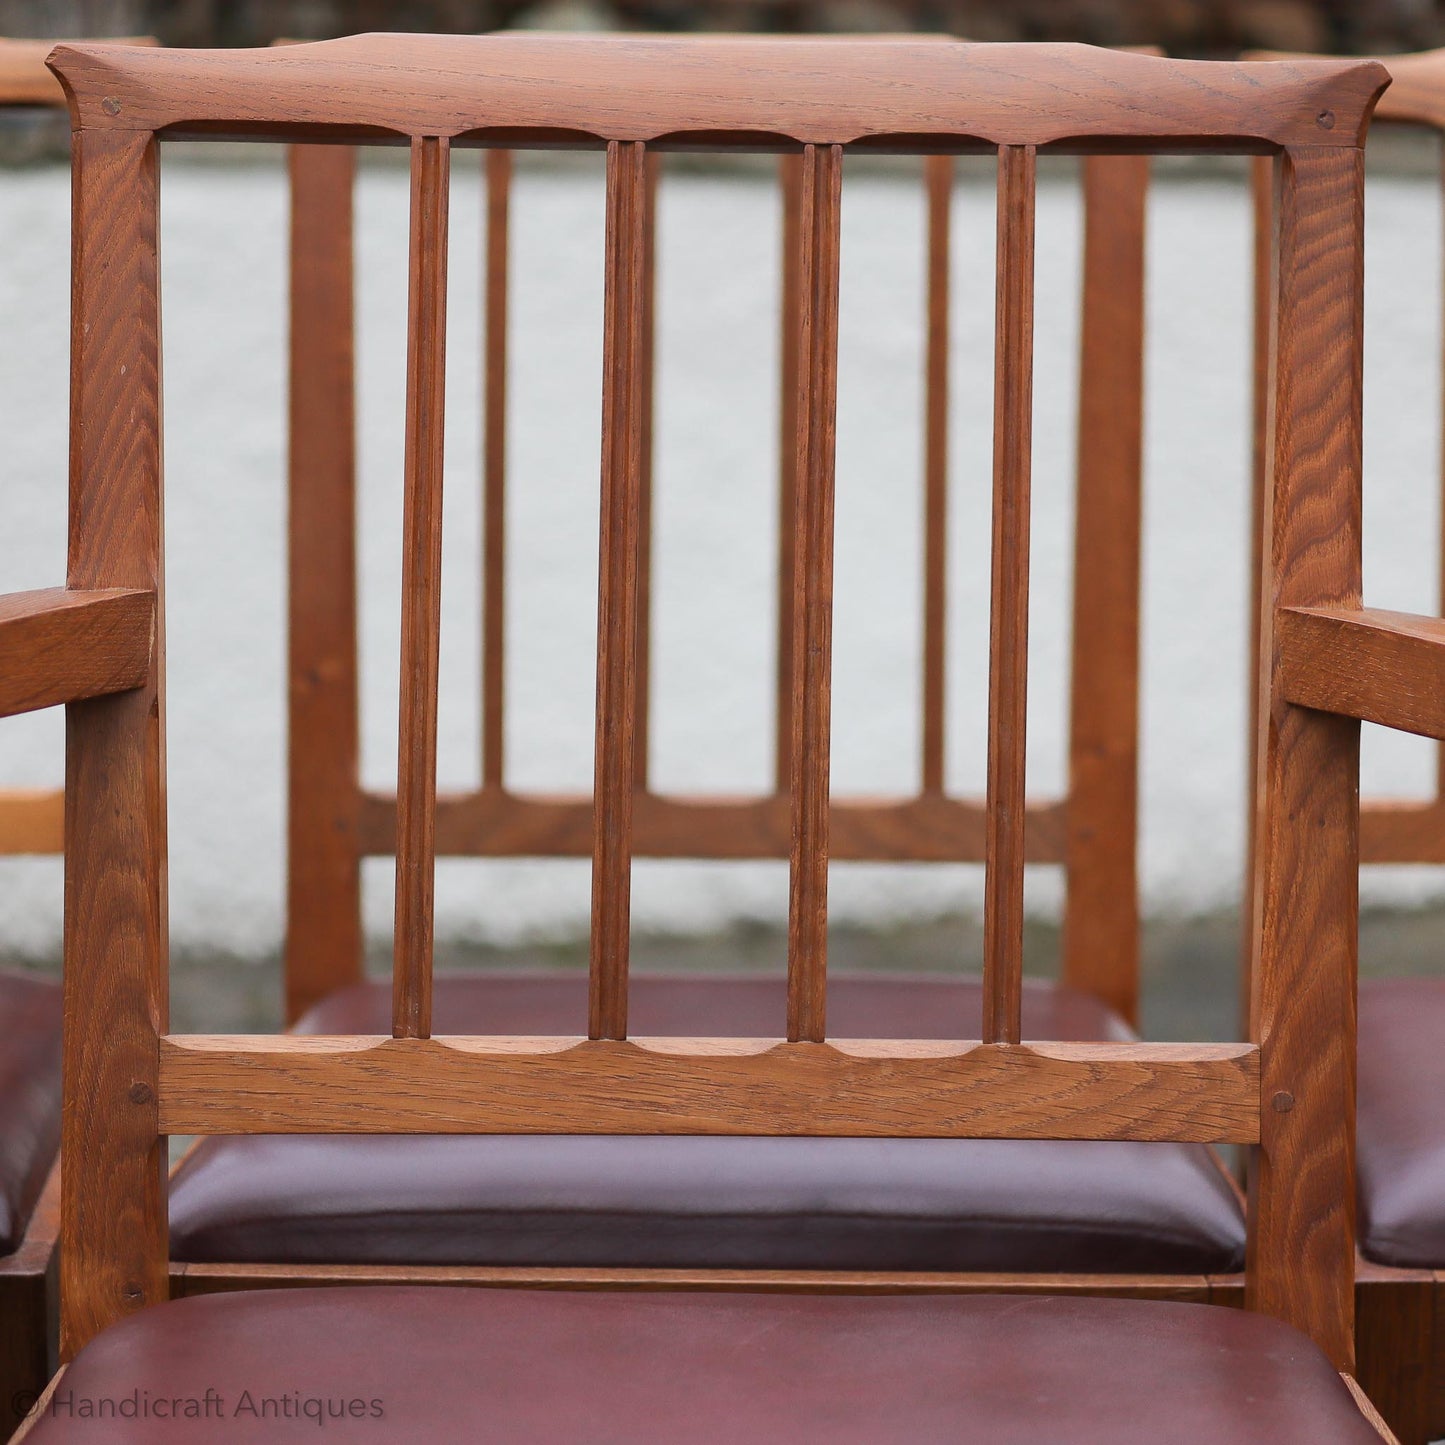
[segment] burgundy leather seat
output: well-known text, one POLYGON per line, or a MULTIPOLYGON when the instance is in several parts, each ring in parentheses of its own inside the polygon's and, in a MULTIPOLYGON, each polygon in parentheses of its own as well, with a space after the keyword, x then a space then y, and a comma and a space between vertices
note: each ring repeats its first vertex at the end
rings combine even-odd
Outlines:
POLYGON ((1311 1340, 1274 1320, 1228 1308, 1162 1302, 1044 1297, 872 1297, 648 1293, 594 1294, 431 1287, 368 1288, 204 1295, 143 1311, 98 1337, 73 1362, 26 1445, 103 1441, 108 1445, 270 1445, 277 1440, 456 1442, 470 1440, 708 1445, 1048 1445, 1160 1445, 1380 1445, 1340 1378, 1311 1340))
POLYGON ((61 1107, 61 988, 56 982, 15 973, 0 973, 0 1256, 17 1249, 59 1146, 61 1107))
POLYGON ((1365 1256, 1380 1263, 1405 1267, 1445 1268, 1445 978, 1368 980, 1360 986, 1357 1144, 1360 1244, 1365 1256))
MULTIPOLYGON (((965 1270, 1220 1272, 1242 1268, 1245 1224, 1237 1196, 1207 1149, 1180 1144, 846 1139, 291 1136, 203 1140, 173 1179, 170 1208, 173 1256, 186 1261, 965 1270)), ((635 1035, 771 1036, 785 1017, 782 978, 643 975, 631 982, 631 1032, 635 1035)), ((837 1037, 965 1037, 977 1035, 981 992, 974 981, 847 975, 829 979, 829 1032, 837 1037)), ((586 1025, 585 975, 438 976, 434 1023, 437 1033, 575 1034, 586 1025)), ((1043 1039, 1123 1039, 1129 1030, 1096 1000, 1065 989, 1030 984, 1025 992, 1025 1036, 1043 1039)), ((368 985, 326 999, 301 1025, 308 1032, 387 1033, 390 1027, 390 985, 368 985)))

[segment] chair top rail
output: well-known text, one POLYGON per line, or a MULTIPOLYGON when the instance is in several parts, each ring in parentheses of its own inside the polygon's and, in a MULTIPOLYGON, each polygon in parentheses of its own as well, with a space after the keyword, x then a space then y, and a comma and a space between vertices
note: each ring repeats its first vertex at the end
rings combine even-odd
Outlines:
POLYGON ((64 86, 77 128, 199 135, 388 139, 424 135, 510 143, 640 141, 682 148, 770 149, 808 143, 906 150, 1030 145, 1055 149, 1251 152, 1292 146, 1357 146, 1389 72, 1376 63, 1297 58, 1264 65, 1172 60, 1081 45, 951 44, 920 40, 713 38, 512 36, 368 35, 289 47, 231 51, 175 50, 157 52, 100 45, 60 45, 47 61, 64 86))
MULTIPOLYGON (((1388 70, 1391 77, 1390 88, 1377 107, 1373 120, 1388 124, 1417 125, 1445 131, 1445 47, 1433 50, 1400 55, 1373 57, 1388 70)), ((1304 57, 1290 52, 1260 50, 1246 52, 1240 59, 1253 63, 1297 60, 1304 57)))

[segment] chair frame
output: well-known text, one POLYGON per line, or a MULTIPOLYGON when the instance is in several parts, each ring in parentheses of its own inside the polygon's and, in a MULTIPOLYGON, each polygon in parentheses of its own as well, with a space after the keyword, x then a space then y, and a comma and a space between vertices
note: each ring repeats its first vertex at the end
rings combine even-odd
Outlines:
POLYGON ((0 713, 67 702, 66 1086, 60 1346, 66 1359, 105 1326, 167 1295, 164 1136, 207 1132, 687 1132, 1201 1140, 1253 1145, 1246 1303, 1306 1330, 1345 1373, 1353 1364, 1353 1024, 1357 941, 1359 716, 1445 734, 1445 707, 1410 683, 1445 658, 1445 625, 1361 608, 1359 536, 1362 136, 1387 74, 1379 65, 1299 61, 1261 68, 1153 59, 1075 47, 837 43, 822 66, 779 43, 385 36, 262 52, 167 52, 64 45, 50 57, 70 96, 75 137, 71 545, 67 588, 12 597, 0 637, 22 647, 31 665, 0 683, 0 713), (403 142, 411 146, 412 216, 393 1038, 175 1036, 166 1026, 164 666, 156 139, 185 134, 403 142), (1039 150, 1269 153, 1277 187, 1270 501, 1257 839, 1258 1042, 1238 1044, 1024 1044, 1019 1038, 1034 167, 1039 150), (447 169, 452 142, 513 145, 547 139, 607 147, 608 183, 594 880, 587 1037, 545 1040, 430 1037, 431 889, 437 818, 435 763, 447 169), (1000 162, 989 785, 985 815, 985 1003, 979 1041, 828 1041, 825 1027, 832 472, 839 189, 844 148, 996 152, 1000 162), (781 1040, 628 1040, 626 998, 637 666, 644 217, 648 145, 802 149, 794 610, 788 1002, 781 1040))
MULTIPOLYGON (((18 1248, 0 1258, 0 1441, 20 1423, 12 1402, 39 1391, 53 1369, 53 1346, 47 1342, 53 1334, 54 1255, 59 1223, 59 1166, 57 1162, 28 1221, 18 1248)), ((62 788, 0 788, 0 856, 63 854, 64 801, 62 788)), ((66 102, 62 88, 44 64, 54 42, 0 38, 0 107, 64 108, 66 102)), ((123 43, 154 44, 148 38, 137 38, 123 43)))
MULTIPOLYGON (((1445 1270, 1404 1269, 1376 1263, 1361 1256, 1357 1260, 1357 1342, 1360 1382, 1405 1445, 1423 1445, 1445 1432, 1445 1270)), ((1445 747, 1437 756, 1435 796, 1427 801, 1363 798, 1360 809, 1361 864, 1445 863, 1445 747)), ((1267 251, 1272 225, 1273 198, 1265 171, 1256 163, 1252 187, 1255 215, 1254 428, 1253 505, 1256 539, 1266 483, 1263 440, 1267 426, 1269 303, 1267 251)), ((1429 129, 1445 142, 1445 49, 1380 59, 1391 72, 1392 85, 1379 102, 1372 124, 1429 129)), ((1247 950, 1243 957, 1242 1015, 1250 1017, 1252 963, 1247 950)), ((1251 596, 1258 616, 1262 565, 1256 549, 1251 572, 1251 596)), ((1254 52, 1246 60, 1284 58, 1273 52, 1254 52)), ((1445 570, 1441 573, 1439 605, 1445 614, 1445 570)), ((1251 666, 1258 664, 1258 638, 1252 638, 1251 666)), ((1252 753, 1249 770, 1254 777, 1258 761, 1252 753)), ((1441 531, 1441 556, 1445 558, 1445 531, 1441 531)))

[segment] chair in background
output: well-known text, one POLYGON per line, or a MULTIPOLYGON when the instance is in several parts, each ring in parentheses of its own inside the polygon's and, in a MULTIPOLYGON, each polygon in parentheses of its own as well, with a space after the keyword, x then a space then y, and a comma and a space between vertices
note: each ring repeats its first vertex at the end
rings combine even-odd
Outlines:
MULTIPOLYGON (((1238 1290, 1244 1245, 1243 1203, 1209 1151, 1197 1145, 717 1139, 214 1139, 202 1141, 176 1169, 170 1205, 177 1292, 195 1293, 258 1277, 274 1282, 429 1278, 438 1269, 506 1280, 586 1267, 602 1282, 625 1270, 825 1271, 839 1279, 863 1270, 965 1289, 972 1274, 1015 1270, 1070 1276, 1073 1288, 1098 1288, 1101 1273, 1140 1293, 1196 1298, 1238 1290)), ((358 774, 351 148, 320 144, 292 148, 292 246, 289 890, 286 971, 288 1012, 303 1033, 383 1030, 390 1003, 385 985, 362 982, 360 858, 396 849, 396 799, 363 791, 358 774)), ((1086 210, 1074 614, 1090 621, 1074 631, 1070 796, 1028 805, 1028 856, 1067 868, 1064 987, 1031 983, 1024 993, 1029 1036, 1126 1039, 1137 1008, 1138 923, 1135 872, 1140 466, 1145 156, 1089 156, 1082 163, 1086 210)), ((503 761, 509 151, 486 150, 482 790, 439 800, 437 850, 474 856, 585 855, 590 847, 591 798, 520 795, 506 786, 503 761)), ((983 802, 944 794, 944 637, 949 241, 953 157, 935 154, 923 162, 928 204, 922 780, 915 799, 832 799, 831 856, 899 860, 983 860, 983 802)), ((644 180, 640 297, 638 658, 634 677, 636 850, 640 856, 786 857, 793 735, 786 701, 776 708, 777 781, 771 798, 705 799, 654 795, 647 786, 654 213, 660 157, 650 156, 644 180)), ((795 457, 802 158, 781 157, 782 228, 780 354, 778 699, 792 695, 795 457)), ((644 1033, 766 1035, 785 993, 778 977, 640 976, 632 983, 635 1026, 644 1033)), ((437 1015, 449 1031, 564 1032, 586 996, 584 977, 486 974, 438 981, 437 1015)), ((940 1013, 977 1008, 977 981, 836 977, 830 998, 849 1029, 928 1038, 940 1013)))
POLYGON ((9 600, 4 632, 46 628, 28 670, 3 672, 10 709, 68 698, 65 1168, 60 1392, 30 1427, 29 1442, 211 1439, 212 1419, 81 1421, 62 1402, 135 1392, 161 1399, 311 1394, 369 1417, 357 1437, 453 1440, 482 1420, 502 1438, 817 1439, 1362 1441, 1387 1437, 1353 1386, 1352 1120, 1359 715, 1445 728, 1415 683, 1440 662, 1445 625, 1364 611, 1359 597, 1360 143, 1386 73, 1376 65, 1302 61, 1268 68, 1156 60, 1073 47, 567 41, 386 36, 263 52, 56 51, 77 128, 72 533, 68 591, 9 600), (164 669, 157 136, 237 134, 281 141, 407 137, 413 164, 395 949, 390 1037, 173 1037, 166 1029, 164 669), (1272 152, 1280 188, 1266 647, 1258 840, 1258 1042, 1230 1044, 1023 1043, 1022 914, 1034 180, 1039 149, 1272 152), (1246 1312, 1171 1302, 1088 1298, 812 1298, 806 1274, 772 1283, 794 1294, 730 1293, 725 1271, 602 1298, 574 1290, 376 1289, 253 1291, 168 1302, 165 1134, 437 1132, 1229 1141, 1254 1146, 1246 1312), (433 1038, 431 881, 437 842, 436 745, 448 168, 452 143, 605 143, 608 191, 593 913, 586 1004, 564 1037, 433 1038), (988 913, 980 1012, 936 1017, 933 1039, 845 1038, 829 1026, 826 966, 832 509, 839 212, 844 149, 997 151, 999 226, 989 784, 982 820, 988 913), (785 997, 769 1038, 634 1038, 628 960, 630 867, 643 813, 635 811, 646 153, 690 140, 742 150, 781 139, 802 147, 790 824, 790 924, 785 997))
MULTIPOLYGON (((1439 1103, 1445 1095, 1445 978, 1362 978, 1359 991, 1358 1175, 1360 1226, 1358 1273, 1359 1374, 1361 1382, 1405 1445, 1421 1445, 1445 1433, 1445 1117, 1439 1103)), ((1364 799, 1361 805, 1361 863, 1445 863, 1445 750, 1440 752, 1433 800, 1364 799)), ((1445 50, 1383 59, 1393 78, 1375 113, 1376 125, 1426 128, 1445 140, 1445 50)), ((1254 180, 1256 220, 1255 431, 1255 509, 1262 507, 1268 388, 1269 250, 1273 224, 1273 196, 1266 165, 1258 163, 1254 180)), ((1255 596, 1259 596, 1259 555, 1255 555, 1255 596)), ((1440 604, 1445 613, 1445 573, 1442 569, 1440 604)))

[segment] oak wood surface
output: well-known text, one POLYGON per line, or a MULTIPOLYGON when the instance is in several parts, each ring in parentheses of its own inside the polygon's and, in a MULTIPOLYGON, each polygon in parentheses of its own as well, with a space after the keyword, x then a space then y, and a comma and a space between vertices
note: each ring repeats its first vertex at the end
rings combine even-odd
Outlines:
POLYGON ((430 1033, 433 952, 439 660, 440 646, 448 214, 450 157, 448 141, 428 136, 414 140, 411 153, 411 222, 404 504, 394 967, 393 1032, 397 1038, 427 1037, 430 1033))
POLYGON ((163 542, 159 384, 158 169, 156 142, 146 134, 86 132, 73 140, 72 434, 68 585, 73 588, 130 588, 154 593, 157 605, 156 639, 142 687, 67 708, 62 1155, 61 1354, 67 1359, 95 1333, 124 1315, 167 1298, 164 1142, 157 1124, 157 1036, 167 1025, 168 979, 164 702, 163 542))
POLYGON ((1102 999, 1131 1024, 1138 1024, 1139 918, 1137 866, 1145 236, 1149 161, 1143 157, 1094 156, 1083 160, 1085 223, 1074 534, 1066 878, 1060 971, 1065 982, 1102 999))
POLYGON ((800 177, 797 342, 796 450, 793 474, 794 502, 792 584, 792 671, 788 709, 791 722, 791 832, 787 975, 787 1038, 820 1042, 825 1036, 830 797, 834 503, 842 156, 839 147, 808 147, 804 152, 800 177))
POLYGON ((994 1045, 949 1041, 851 1040, 817 1044, 755 1039, 592 1040, 521 1037, 392 1039, 316 1036, 197 1036, 169 1036, 160 1042, 161 1128, 166 1133, 567 1133, 796 1135, 801 1136, 1170 1139, 1251 1143, 1259 1134, 1258 1051, 1251 1045, 1062 1044, 994 1045))
POLYGON ((1031 449, 1033 414, 1033 333, 1036 155, 1033 146, 1001 147, 998 158, 991 581, 989 664, 982 1038, 989 1042, 1017 1043, 1020 1037, 1024 888, 1031 449))
MULTIPOLYGON (((633 856, 732 859, 787 858, 792 844, 789 797, 641 794, 633 799, 633 856)), ((834 796, 829 807, 829 853, 834 860, 984 861, 985 813, 982 801, 964 798, 879 798, 834 796)), ((447 856, 591 856, 593 809, 591 796, 486 791, 438 796, 436 851, 447 856)), ((1037 800, 1027 806, 1026 855, 1029 862, 1062 862, 1067 810, 1062 802, 1037 800)), ((395 853, 396 804, 393 796, 368 792, 363 796, 361 822, 363 853, 387 857, 395 853)))
POLYGON ((286 1019, 292 1022, 332 990, 360 980, 363 954, 361 883, 356 512, 353 214, 356 156, 349 146, 294 146, 289 154, 290 220, 288 447, 288 660, 287 889, 284 979, 286 1019))
POLYGON ((1255 868, 1255 1019, 1261 1046, 1261 1144, 1250 1179, 1249 1303, 1310 1332, 1342 1371, 1353 1365, 1355 1004, 1358 900, 1358 724, 1291 704, 1282 667, 1288 639, 1275 629, 1277 608, 1358 604, 1361 584, 1360 521, 1363 153, 1314 148, 1285 152, 1276 160, 1277 291, 1269 484, 1266 497, 1264 618, 1255 868))
POLYGON ((642 391, 645 354, 642 339, 647 242, 647 157, 644 145, 611 143, 608 148, 604 325, 601 508, 597 645, 589 996, 589 1034, 593 1038, 626 1038, 636 724, 643 429, 642 391))
POLYGON ((1280 675, 1285 698, 1293 703, 1433 738, 1445 738, 1445 620, 1373 608, 1307 607, 1282 609, 1277 622, 1280 675))
POLYGON ((483 432, 482 643, 482 780, 484 788, 502 789, 505 775, 506 526, 507 390, 509 349, 510 193, 513 165, 510 151, 487 150, 484 162, 484 278, 483 432))
POLYGON ((73 120, 86 128, 210 135, 276 135, 308 126, 358 138, 465 135, 484 130, 504 144, 566 133, 575 140, 774 147, 781 143, 888 146, 914 152, 923 134, 984 150, 1004 144, 1083 149, 1100 142, 1147 151, 1199 149, 1231 153, 1284 146, 1356 147, 1388 73, 1376 63, 1300 59, 1254 65, 1174 60, 1070 44, 1002 45, 941 44, 924 39, 880 40, 627 36, 600 42, 592 36, 436 36, 367 35, 267 50, 146 52, 106 46, 60 45, 48 59, 71 100, 73 120))
POLYGON ((0 595, 0 716, 9 716, 86 698, 122 692, 142 686, 148 674, 153 649, 156 612, 156 594, 146 589, 81 589, 53 588, 0 595))
POLYGON ((926 278, 926 342, 924 376, 924 561, 921 771, 921 791, 927 795, 942 795, 945 777, 948 469, 951 204, 956 165, 950 156, 934 155, 925 160, 927 212, 926 278))

